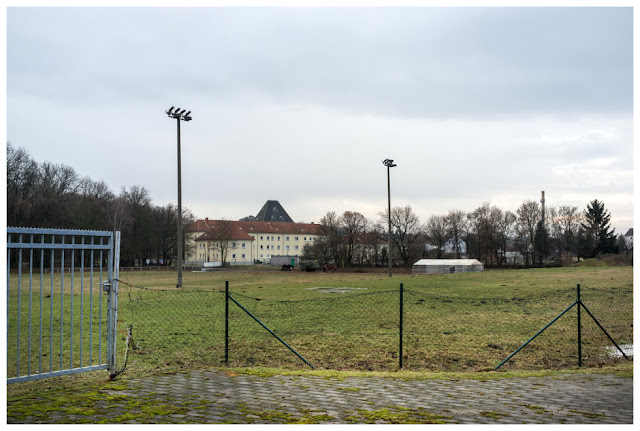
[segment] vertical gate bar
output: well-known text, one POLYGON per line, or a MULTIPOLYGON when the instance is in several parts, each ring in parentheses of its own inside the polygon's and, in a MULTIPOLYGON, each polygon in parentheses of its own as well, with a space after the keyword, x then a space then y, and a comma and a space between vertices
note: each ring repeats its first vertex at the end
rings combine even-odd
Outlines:
POLYGON ((229 342, 229 284, 228 279, 225 283, 225 364, 229 365, 228 364, 229 342))
MULTIPOLYGON (((33 248, 30 248, 29 267, 30 274, 29 279, 29 305, 28 316, 29 320, 28 327, 28 360, 27 375, 31 375, 31 357, 32 325, 32 290, 33 268, 33 248)), ((33 233, 30 236, 30 243, 33 244, 33 233)))
POLYGON ((111 375, 116 374, 117 360, 116 351, 117 341, 117 322, 118 298, 119 270, 120 248, 120 231, 115 231, 112 240, 112 251, 113 255, 112 260, 112 271, 111 293, 112 297, 111 304, 109 311, 111 315, 112 327, 112 334, 110 339, 111 347, 111 364, 112 368, 110 371, 111 375))
MULTIPOLYGON (((107 297, 107 331, 106 329, 107 341, 106 351, 107 359, 106 357, 109 374, 112 371, 111 366, 111 339, 112 331, 111 312, 110 314, 111 306, 111 301, 112 297, 111 292, 111 285, 107 297)), ((113 243, 110 239, 107 261, 107 279, 110 284, 112 280, 112 266, 113 250, 112 252, 113 243)))
POLYGON ((403 283, 400 283, 400 304, 399 309, 400 313, 399 324, 399 368, 402 369, 403 365, 403 298, 404 292, 403 287, 403 283))
MULTIPOLYGON (((53 371, 52 363, 53 357, 53 301, 54 285, 55 253, 55 249, 52 247, 51 251, 51 275, 50 298, 50 317, 49 340, 49 372, 53 371)), ((52 246, 56 243, 55 242, 55 235, 52 235, 51 240, 52 246)))
POLYGON ((84 235, 81 238, 81 243, 83 247, 81 251, 81 255, 80 286, 80 330, 79 353, 79 367, 82 367, 83 340, 83 302, 84 280, 84 235))
POLYGON ((40 271, 40 284, 39 323, 39 362, 38 373, 42 375, 42 346, 43 324, 43 290, 44 268, 44 246, 45 236, 43 233, 41 236, 40 271))
POLYGON ((93 317, 93 291, 94 287, 93 278, 94 254, 93 245, 94 247, 94 237, 91 237, 90 266, 90 284, 89 297, 90 295, 89 303, 89 307, 90 311, 89 316, 89 366, 93 365, 92 364, 92 339, 93 317))
MULTIPOLYGON (((20 247, 18 257, 18 298, 17 321, 17 370, 16 377, 20 376, 20 343, 21 321, 21 287, 22 259, 22 249, 20 247)), ((22 244, 22 233, 19 236, 19 243, 22 244)))
MULTIPOLYGON (((9 313, 10 303, 9 299, 10 295, 10 267, 11 249, 7 247, 7 285, 6 308, 7 318, 6 320, 7 324, 6 335, 7 344, 9 341, 9 332, 10 324, 9 313)), ((11 235, 9 232, 7 235, 7 244, 11 243, 11 235)), ((9 349, 7 349, 7 364, 9 359, 9 349)))
POLYGON ((578 343, 578 364, 580 368, 582 365, 582 355, 581 332, 581 299, 580 284, 577 284, 577 321, 578 329, 577 327, 578 343))
POLYGON ((114 255, 113 251, 114 247, 113 235, 109 242, 110 247, 108 253, 108 267, 107 265, 108 278, 110 285, 107 304, 107 364, 110 375, 115 374, 115 368, 113 360, 114 358, 114 345, 113 340, 115 337, 115 328, 116 322, 113 321, 112 307, 114 306, 113 301, 113 273, 114 255))
MULTIPOLYGON (((100 253, 99 278, 99 291, 98 289, 99 297, 99 316, 98 339, 98 362, 102 362, 102 302, 103 270, 103 252, 100 248, 100 253)), ((100 239, 100 245, 103 246, 103 236, 100 239)))
MULTIPOLYGON (((64 303, 63 299, 64 275, 65 251, 63 247, 61 250, 61 273, 60 302, 61 307, 60 312, 60 356, 59 360, 60 364, 60 370, 63 370, 63 313, 64 309, 63 307, 64 303)), ((65 244, 65 235, 62 235, 61 240, 61 244, 65 244)))
MULTIPOLYGON (((70 348, 70 369, 73 369, 73 340, 74 310, 74 292, 75 264, 75 249, 73 247, 71 251, 70 283, 70 343, 69 350, 70 348)), ((72 246, 75 245, 75 235, 72 235, 71 240, 72 246)))

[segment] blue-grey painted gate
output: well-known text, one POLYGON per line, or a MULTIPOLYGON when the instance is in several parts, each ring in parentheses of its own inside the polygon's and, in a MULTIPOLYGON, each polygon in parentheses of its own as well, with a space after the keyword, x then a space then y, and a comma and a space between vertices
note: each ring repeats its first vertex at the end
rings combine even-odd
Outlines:
POLYGON ((69 374, 105 369, 111 374, 115 373, 116 363, 117 305, 120 232, 27 228, 7 228, 7 384, 69 374))

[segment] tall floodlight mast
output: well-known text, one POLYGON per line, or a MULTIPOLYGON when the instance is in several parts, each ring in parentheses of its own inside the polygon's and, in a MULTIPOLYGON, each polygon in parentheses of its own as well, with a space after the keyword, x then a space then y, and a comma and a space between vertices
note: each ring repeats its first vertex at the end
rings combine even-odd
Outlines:
POLYGON ((392 240, 391 217, 390 189, 390 168, 397 166, 391 159, 385 159, 382 164, 387 167, 388 187, 388 253, 389 277, 392 277, 392 240))

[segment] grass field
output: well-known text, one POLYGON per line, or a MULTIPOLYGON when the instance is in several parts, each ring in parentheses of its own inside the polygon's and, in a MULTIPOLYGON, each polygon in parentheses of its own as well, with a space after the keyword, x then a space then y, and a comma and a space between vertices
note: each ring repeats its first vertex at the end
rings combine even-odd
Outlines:
MULTIPOLYGON (((225 281, 229 281, 231 296, 319 370, 397 371, 399 362, 400 283, 404 284, 403 313, 403 366, 406 370, 443 372, 491 370, 576 300, 576 284, 580 284, 584 303, 618 344, 632 344, 633 306, 633 273, 631 267, 596 267, 492 271, 478 273, 419 276, 396 270, 392 279, 383 271, 319 273, 268 271, 261 267, 209 272, 185 272, 182 289, 175 289, 176 272, 124 272, 120 273, 118 359, 120 367, 124 360, 126 327, 133 325, 133 341, 128 352, 127 372, 135 375, 225 364, 225 281)), ((309 367, 232 302, 229 321, 229 365, 236 367, 273 367, 281 369, 304 369, 309 367)), ((576 306, 502 367, 501 371, 573 368, 577 365, 577 311, 576 306)), ((51 342, 54 359, 47 358, 44 366, 79 362, 80 351, 70 349, 71 331, 58 321, 70 322, 72 300, 67 280, 61 297, 60 280, 55 278, 52 291, 46 283, 43 312, 45 351, 51 342), (53 310, 53 331, 49 331, 50 305, 53 310)), ((83 289, 76 287, 73 294, 74 338, 78 343, 80 321, 83 326, 83 360, 87 363, 89 339, 94 350, 101 342, 99 300, 89 281, 83 282, 83 289)), ((20 309, 20 370, 26 370, 28 342, 31 338, 32 372, 38 369, 40 287, 31 294, 33 326, 28 329, 28 287, 23 284, 20 309)), ((583 311, 582 316, 582 353, 584 365, 595 366, 616 361, 605 354, 610 341, 583 311)), ((18 299, 16 277, 11 278, 9 299, 8 377, 16 374, 18 299)))

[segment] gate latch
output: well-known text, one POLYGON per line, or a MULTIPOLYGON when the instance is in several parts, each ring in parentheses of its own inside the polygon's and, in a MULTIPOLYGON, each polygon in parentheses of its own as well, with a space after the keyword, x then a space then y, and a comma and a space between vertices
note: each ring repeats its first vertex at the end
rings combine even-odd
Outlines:
POLYGON ((111 284, 110 280, 106 280, 108 281, 103 281, 102 290, 106 292, 110 292, 111 288, 111 284))

